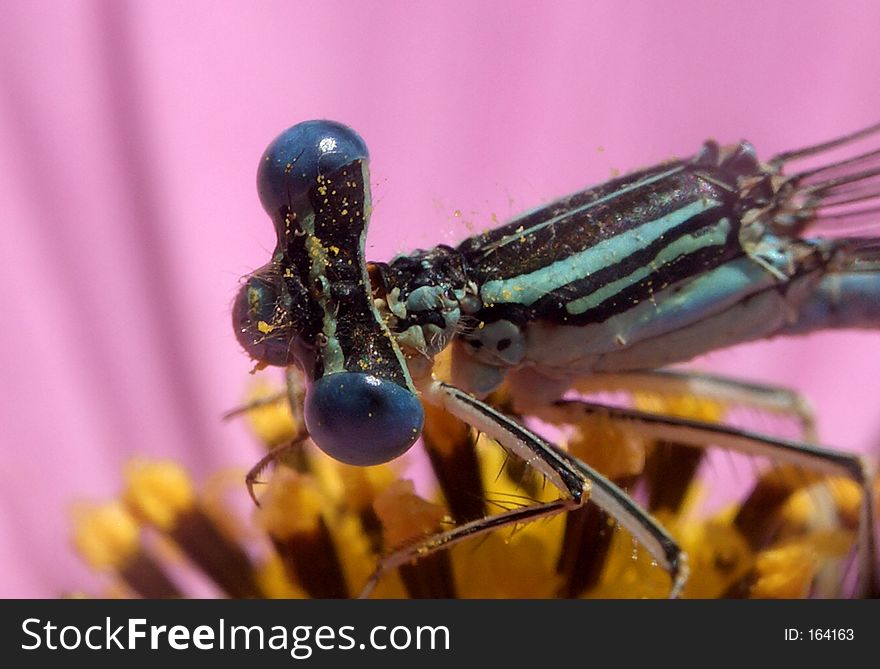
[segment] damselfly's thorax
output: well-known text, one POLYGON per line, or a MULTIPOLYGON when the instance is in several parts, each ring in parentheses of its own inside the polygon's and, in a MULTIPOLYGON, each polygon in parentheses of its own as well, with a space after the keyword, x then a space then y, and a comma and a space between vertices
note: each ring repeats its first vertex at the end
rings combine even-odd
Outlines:
POLYGON ((501 227, 470 238, 459 246, 470 278, 478 287, 480 309, 472 314, 478 326, 462 333, 468 358, 462 361, 458 381, 475 392, 486 393, 500 382, 505 367, 531 367, 556 379, 591 373, 652 369, 683 361, 717 348, 802 328, 805 308, 834 273, 851 270, 858 257, 870 253, 871 240, 811 239, 802 236, 812 222, 831 207, 848 203, 851 198, 876 198, 876 151, 786 176, 782 168, 801 154, 792 151, 763 164, 747 141, 723 148, 709 141, 692 159, 672 161, 601 184, 528 212, 501 227))
POLYGON ((373 294, 378 308, 385 316, 386 323, 401 346, 412 355, 431 358, 445 348, 465 326, 467 314, 475 310, 474 301, 477 290, 476 286, 469 278, 462 254, 455 249, 441 245, 433 249, 396 257, 389 263, 374 263, 370 266, 373 285, 373 294))
POLYGON ((723 243, 713 244, 686 266, 680 263, 683 253, 676 253, 666 264, 665 280, 677 280, 743 250, 737 244, 742 227, 759 221, 767 227, 774 222, 772 206, 782 206, 775 191, 778 169, 759 163, 752 146, 746 142, 722 148, 711 140, 690 160, 674 160, 620 177, 560 199, 519 216, 503 226, 469 238, 459 246, 470 275, 483 288, 486 309, 504 302, 532 306, 531 313, 539 312, 543 306, 552 307, 555 289, 565 286, 567 295, 575 292, 577 278, 597 286, 612 276, 638 267, 638 261, 650 262, 655 249, 686 235, 697 240, 719 226, 728 231, 723 243), (527 279, 538 279, 526 287, 527 279), (627 257, 626 265, 616 264, 627 257), (560 266, 558 262, 575 259, 560 266))
MULTIPOLYGON (((726 233, 715 246, 697 259, 705 267, 736 253, 738 227, 731 225, 739 207, 763 206, 763 201, 746 202, 739 195, 739 179, 761 174, 761 167, 747 142, 723 150, 710 141, 696 158, 689 161, 674 161, 585 190, 519 217, 505 225, 467 239, 454 249, 444 246, 395 258, 390 264, 374 264, 374 291, 387 323, 401 345, 429 357, 443 349, 457 333, 475 349, 487 344, 499 320, 519 326, 551 316, 562 295, 574 295, 578 288, 574 281, 579 278, 598 285, 613 270, 594 258, 581 263, 576 256, 617 236, 631 232, 648 221, 673 214, 688 224, 686 230, 695 235, 711 235, 710 227, 721 219, 726 233)), ((501 364, 516 365, 520 360, 507 332, 512 326, 502 325, 494 349, 508 350, 501 364)), ((632 235, 632 244, 642 244, 669 232, 658 225, 643 236, 632 235)))

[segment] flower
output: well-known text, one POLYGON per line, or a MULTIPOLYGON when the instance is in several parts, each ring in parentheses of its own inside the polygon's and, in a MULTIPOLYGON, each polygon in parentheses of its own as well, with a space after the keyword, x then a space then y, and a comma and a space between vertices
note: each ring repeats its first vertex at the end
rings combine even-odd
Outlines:
MULTIPOLYGON (((165 563, 185 562, 211 580, 220 594, 233 597, 351 597, 369 582, 382 555, 425 541, 461 523, 504 510, 553 500, 560 495, 489 440, 478 436, 444 411, 427 406, 424 440, 437 480, 422 497, 394 464, 363 468, 336 463, 308 443, 289 451, 269 473, 257 507, 234 519, 228 494, 244 498, 243 476, 222 478, 204 486, 199 494, 184 469, 174 462, 132 462, 127 469, 125 489, 120 498, 80 513, 76 535, 78 548, 91 566, 114 574, 114 591, 150 597, 185 596, 165 563), (151 533, 165 549, 159 552, 145 539, 151 533)), ((846 591, 842 571, 855 543, 859 520, 860 488, 851 480, 825 477, 792 467, 771 467, 759 475, 746 495, 708 513, 701 506, 705 483, 698 474, 703 451, 650 440, 602 414, 584 417, 565 438, 569 451, 630 490, 647 489, 646 505, 689 555, 690 575, 684 597, 795 598, 812 595, 837 596, 846 591)), ((566 515, 502 529, 438 551, 417 550, 400 568, 381 575, 371 596, 439 598, 663 597, 669 595, 671 580, 650 554, 604 512, 591 504, 566 515)), ((289 441, 300 432, 285 392, 258 384, 248 402, 247 418, 255 434, 269 449, 289 441)), ((636 406, 662 414, 720 422, 726 407, 698 397, 640 394, 634 398, 636 406)), ((497 406, 507 406, 503 392, 492 397, 497 406)))
MULTIPOLYGON (((0 595, 8 597, 52 597, 73 587, 99 585, 69 547, 68 506, 75 496, 109 497, 117 487, 121 465, 137 454, 180 462, 195 478, 258 458, 246 429, 222 425, 217 416, 239 400, 240 380, 249 367, 228 329, 230 304, 240 277, 264 263, 274 234, 253 190, 255 163, 267 141, 288 125, 309 118, 336 118, 352 126, 367 140, 373 157, 374 217, 367 241, 371 260, 463 238, 544 200, 607 178, 611 172, 694 152, 709 135, 728 142, 747 136, 764 156, 871 123, 880 104, 874 68, 878 6, 856 7, 810 0, 793 7, 694 2, 677 13, 643 3, 511 3, 499 22, 496 3, 312 3, 37 1, 1 4, 0 196, 4 222, 0 266, 5 299, 0 354, 2 449, 0 453, 0 595), (815 35, 815 48, 803 49, 804 35, 815 35)), ((718 353, 701 362, 723 372, 797 387, 816 403, 822 442, 864 452, 878 447, 880 372, 877 337, 866 333, 836 333, 718 353)))

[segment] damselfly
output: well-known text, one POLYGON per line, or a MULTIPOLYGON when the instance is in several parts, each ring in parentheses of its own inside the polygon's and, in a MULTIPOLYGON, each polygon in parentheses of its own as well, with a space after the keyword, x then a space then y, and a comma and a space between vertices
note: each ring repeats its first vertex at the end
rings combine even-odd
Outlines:
POLYGON ((688 577, 687 558, 667 531, 612 481, 509 416, 529 414, 560 424, 575 423, 591 413, 602 413, 656 439, 696 448, 711 444, 812 470, 851 477, 861 486, 860 564, 870 581, 874 562, 872 467, 859 456, 707 422, 671 418, 560 397, 568 387, 681 392, 796 414, 800 408, 793 394, 727 379, 661 370, 664 366, 743 341, 828 328, 872 328, 880 325, 880 237, 848 235, 809 236, 812 229, 831 222, 854 224, 880 216, 880 149, 855 150, 859 142, 880 136, 880 125, 762 162, 748 142, 722 147, 709 140, 695 156, 644 169, 562 198, 452 247, 443 245, 380 263, 368 263, 363 255, 370 202, 367 147, 355 132, 339 123, 312 120, 287 129, 267 148, 258 170, 260 201, 273 220, 279 241, 270 262, 248 276, 236 299, 233 316, 237 340, 259 364, 299 367, 306 380, 302 409, 309 437, 325 452, 348 464, 373 465, 398 457, 419 438, 425 417, 421 402, 441 408, 494 439, 541 474, 561 492, 561 498, 467 522, 392 553, 381 561, 372 584, 383 572, 473 536, 582 507, 590 499, 632 535, 672 577, 671 596, 679 595, 688 577), (449 346, 452 352, 451 379, 443 382, 432 375, 433 358, 449 346), (512 395, 508 412, 481 400, 506 381, 512 395))

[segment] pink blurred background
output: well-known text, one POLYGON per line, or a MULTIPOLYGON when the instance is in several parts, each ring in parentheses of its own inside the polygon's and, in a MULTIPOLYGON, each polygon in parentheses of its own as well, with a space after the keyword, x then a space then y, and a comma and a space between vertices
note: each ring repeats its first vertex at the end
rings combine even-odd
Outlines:
MULTIPOLYGON (((298 120, 325 117, 349 123, 371 147, 374 212, 369 243, 371 259, 461 238, 523 209, 625 170, 693 152, 705 138, 753 141, 764 157, 880 121, 880 4, 873 2, 425 2, 42 2, 3 2, 0 11, 0 196, 3 224, 0 258, 5 300, 0 338, 0 597, 49 597, 98 583, 69 549, 69 504, 76 497, 107 498, 119 489, 121 464, 132 454, 176 457, 201 476, 221 465, 250 466, 258 451, 241 425, 221 423, 221 412, 240 403, 251 364, 234 341, 228 312, 241 275, 265 263, 274 243, 271 225, 259 206, 254 184, 257 160, 269 139, 298 120)), ((743 347, 709 356, 700 367, 794 386, 810 395, 818 411, 821 437, 831 445, 876 452, 880 437, 880 340, 876 333, 836 333, 743 347)))

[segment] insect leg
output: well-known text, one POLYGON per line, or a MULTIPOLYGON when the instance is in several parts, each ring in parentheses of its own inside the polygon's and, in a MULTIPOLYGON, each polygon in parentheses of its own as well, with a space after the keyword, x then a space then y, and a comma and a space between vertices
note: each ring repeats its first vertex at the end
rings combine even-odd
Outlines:
POLYGON ((301 371, 292 366, 285 369, 285 389, 249 401, 245 404, 234 408, 224 413, 221 419, 228 420, 246 414, 251 410, 274 404, 286 398, 289 403, 294 419, 298 424, 302 422, 302 408, 304 397, 304 382, 301 371))
MULTIPOLYGON (((291 455, 295 456, 295 460, 298 462, 302 453, 302 447, 309 434, 302 428, 299 433, 291 440, 272 449, 257 462, 248 472, 245 478, 245 481, 248 493, 255 505, 259 507, 260 504, 254 492, 254 486, 259 483, 264 483, 258 479, 262 473, 270 464, 286 458, 291 455)), ((294 466, 299 470, 308 468, 306 467, 294 466)))
POLYGON ((280 391, 261 397, 249 401, 245 404, 238 406, 225 412, 221 417, 224 421, 229 420, 248 413, 252 410, 271 405, 281 401, 287 397, 287 390, 280 391))
POLYGON ((814 412, 807 399, 795 391, 784 387, 735 379, 720 375, 684 370, 658 370, 654 371, 593 374, 578 381, 573 388, 582 393, 606 391, 646 392, 669 396, 684 395, 712 400, 727 406, 747 407, 771 413, 794 417, 799 423, 806 442, 816 441, 814 412))
POLYGON ((272 440, 266 442, 272 448, 247 473, 245 481, 249 495, 256 505, 260 506, 254 492, 254 485, 261 482, 258 477, 271 464, 281 460, 299 471, 306 471, 310 470, 303 444, 309 436, 303 417, 303 407, 305 388, 302 372, 294 367, 288 367, 285 372, 286 386, 285 390, 252 400, 242 407, 233 410, 224 415, 226 419, 281 402, 285 399, 290 411, 290 420, 293 432, 292 437, 289 433, 283 442, 272 440))
POLYGON ((494 439, 545 476, 566 497, 550 502, 514 510, 471 522, 405 547, 383 557, 360 596, 368 596, 385 572, 403 564, 453 545, 467 538, 481 535, 499 528, 518 524, 576 509, 591 501, 605 511, 632 534, 670 575, 672 582, 669 596, 674 599, 680 595, 688 576, 687 558, 673 538, 619 487, 590 467, 474 397, 452 386, 432 380, 420 389, 424 400, 441 407, 453 415, 494 439))
POLYGON ((859 525, 859 560, 863 577, 860 585, 865 592, 878 589, 876 569, 875 509, 876 505, 873 487, 874 467, 863 457, 806 443, 776 438, 729 426, 686 419, 662 416, 625 408, 611 407, 579 400, 560 400, 534 415, 555 424, 577 424, 584 416, 603 414, 648 438, 701 448, 712 445, 736 452, 765 457, 820 473, 849 476, 862 489, 859 525))

